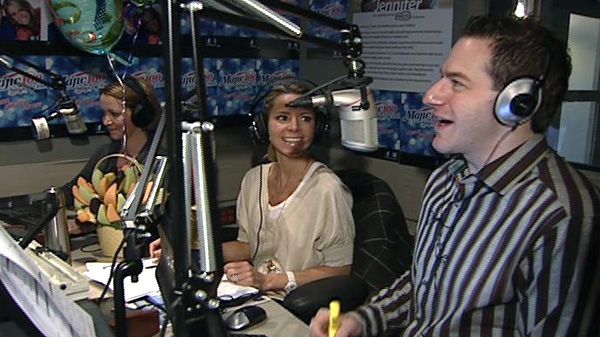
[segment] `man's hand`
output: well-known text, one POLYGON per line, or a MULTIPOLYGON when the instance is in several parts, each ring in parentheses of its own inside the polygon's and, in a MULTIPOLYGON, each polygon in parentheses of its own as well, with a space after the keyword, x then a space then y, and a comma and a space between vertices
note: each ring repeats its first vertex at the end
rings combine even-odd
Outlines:
MULTIPOLYGON (((339 319, 339 326, 335 335, 335 337, 360 337, 362 334, 362 323, 360 322, 353 316, 346 315, 342 314, 339 319)), ((329 309, 321 308, 313 318, 310 323, 310 337, 328 337, 329 309)))
POLYGON ((160 258, 161 256, 161 239, 159 238, 150 243, 149 246, 149 254, 151 258, 160 258))

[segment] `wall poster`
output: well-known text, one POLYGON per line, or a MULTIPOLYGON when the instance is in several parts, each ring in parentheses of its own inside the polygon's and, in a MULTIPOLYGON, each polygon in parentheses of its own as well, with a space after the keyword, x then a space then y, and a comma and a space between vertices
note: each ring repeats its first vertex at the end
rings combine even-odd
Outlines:
POLYGON ((359 26, 363 39, 363 59, 366 64, 366 75, 374 78, 371 87, 374 91, 378 110, 378 127, 380 147, 406 153, 432 157, 441 156, 430 146, 434 135, 432 114, 429 108, 422 103, 422 97, 425 92, 439 77, 439 69, 451 47, 452 32, 453 0, 363 0, 355 6, 360 9, 353 15, 353 22, 359 26))

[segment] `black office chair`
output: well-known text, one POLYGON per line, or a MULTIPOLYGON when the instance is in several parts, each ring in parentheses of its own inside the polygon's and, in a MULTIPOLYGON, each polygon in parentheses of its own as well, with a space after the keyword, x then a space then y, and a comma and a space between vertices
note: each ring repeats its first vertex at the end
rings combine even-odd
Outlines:
POLYGON ((335 298, 341 299, 342 311, 349 311, 360 305, 371 295, 380 289, 391 284, 397 278, 409 269, 412 261, 413 239, 408 231, 405 218, 393 192, 386 182, 368 173, 354 169, 337 170, 336 173, 352 192, 354 202, 352 210, 356 231, 352 271, 350 275, 332 277, 312 282, 299 287, 286 296, 283 305, 307 324, 320 307, 327 307, 330 301, 335 298))

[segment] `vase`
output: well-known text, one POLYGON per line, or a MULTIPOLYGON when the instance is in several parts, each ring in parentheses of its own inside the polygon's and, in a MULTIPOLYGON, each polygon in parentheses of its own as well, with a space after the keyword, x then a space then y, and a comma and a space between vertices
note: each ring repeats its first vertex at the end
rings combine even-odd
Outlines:
MULTIPOLYGON (((113 257, 123 239, 123 229, 117 229, 111 226, 104 226, 100 225, 97 229, 97 232, 102 255, 109 257, 113 257)), ((119 253, 118 257, 123 258, 123 249, 119 253)))

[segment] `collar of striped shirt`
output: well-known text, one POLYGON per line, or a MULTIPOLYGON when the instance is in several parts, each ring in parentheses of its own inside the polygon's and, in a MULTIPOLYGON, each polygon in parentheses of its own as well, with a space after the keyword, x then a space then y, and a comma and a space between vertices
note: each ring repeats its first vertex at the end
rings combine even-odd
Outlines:
POLYGON ((490 188, 501 194, 505 194, 512 186, 520 180, 521 176, 528 173, 532 167, 542 160, 550 149, 548 146, 546 138, 541 134, 536 134, 520 146, 488 164, 477 174, 471 174, 465 159, 461 156, 456 158, 448 165, 448 173, 456 177, 458 182, 462 182, 473 177, 481 181, 490 188))

